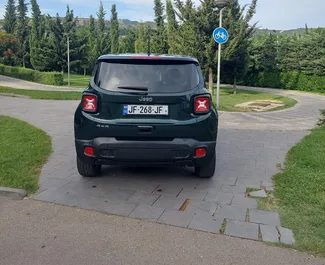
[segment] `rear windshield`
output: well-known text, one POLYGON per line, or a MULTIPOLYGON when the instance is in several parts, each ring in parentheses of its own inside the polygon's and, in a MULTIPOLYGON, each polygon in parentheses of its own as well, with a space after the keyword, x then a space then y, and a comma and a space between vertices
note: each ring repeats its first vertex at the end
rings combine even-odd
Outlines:
POLYGON ((190 62, 158 60, 135 60, 133 61, 129 60, 125 61, 117 60, 115 61, 101 62, 99 65, 95 80, 96 84, 101 88, 107 90, 125 92, 140 89, 140 90, 155 93, 175 93, 188 91, 198 86, 199 82, 199 73, 196 64, 190 62))

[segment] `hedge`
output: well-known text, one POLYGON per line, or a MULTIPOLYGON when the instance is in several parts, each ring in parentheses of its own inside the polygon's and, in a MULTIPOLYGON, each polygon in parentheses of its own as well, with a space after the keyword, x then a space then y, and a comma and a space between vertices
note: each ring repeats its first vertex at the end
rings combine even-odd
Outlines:
POLYGON ((253 73, 247 74, 243 81, 243 84, 249 86, 276 88, 295 90, 305 91, 320 92, 325 92, 325 76, 307 75, 300 72, 262 72, 258 73, 253 73))
POLYGON ((43 84, 50 85, 62 86, 64 83, 64 78, 62 73, 56 72, 41 72, 39 71, 26 68, 8 66, 0 64, 0 75, 8 76, 24 80, 43 84))

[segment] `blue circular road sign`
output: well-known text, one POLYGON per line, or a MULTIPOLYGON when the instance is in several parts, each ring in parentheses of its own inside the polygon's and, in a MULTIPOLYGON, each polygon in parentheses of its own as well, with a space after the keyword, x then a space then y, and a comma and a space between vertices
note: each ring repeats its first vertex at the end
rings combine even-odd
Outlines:
POLYGON ((229 37, 228 31, 225 28, 219 27, 220 28, 216 28, 213 33, 213 37, 216 42, 220 44, 224 44, 228 41, 229 37))

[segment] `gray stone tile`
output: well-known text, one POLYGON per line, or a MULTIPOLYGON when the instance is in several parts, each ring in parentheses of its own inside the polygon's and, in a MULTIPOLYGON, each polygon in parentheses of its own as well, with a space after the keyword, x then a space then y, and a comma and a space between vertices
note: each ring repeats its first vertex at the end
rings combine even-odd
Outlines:
POLYGON ((247 188, 253 188, 260 189, 261 185, 261 180, 257 179, 247 178, 243 178, 239 177, 236 183, 236 187, 237 185, 244 186, 247 188))
POLYGON ((256 199, 248 198, 246 198, 242 195, 235 195, 232 201, 231 205, 234 206, 243 208, 256 209, 258 205, 256 199))
POLYGON ((157 221, 163 213, 165 209, 159 208, 157 207, 140 204, 129 216, 135 218, 143 219, 147 219, 151 221, 157 221))
POLYGON ((153 194, 149 193, 137 192, 128 200, 128 202, 138 204, 151 205, 158 199, 160 195, 153 194))
POLYGON ((262 240, 265 242, 268 242, 275 243, 279 242, 279 236, 278 231, 275 226, 267 225, 262 225, 261 223, 260 228, 262 236, 262 240))
POLYGON ((293 232, 289 229, 281 227, 278 227, 278 228, 280 235, 280 242, 284 244, 291 245, 293 245, 295 242, 293 232))
POLYGON ((212 216, 215 212, 218 205, 218 204, 210 202, 206 202, 197 200, 191 200, 190 204, 189 204, 185 210, 185 212, 189 212, 197 214, 203 213, 205 214, 209 214, 212 216))
POLYGON ((265 190, 261 190, 257 191, 254 191, 249 193, 250 198, 251 197, 262 198, 267 198, 267 194, 266 194, 265 190))
POLYGON ((107 205, 104 210, 104 212, 111 214, 119 215, 124 216, 129 216, 134 210, 134 209, 139 205, 125 202, 118 202, 108 201, 107 205))
POLYGON ((243 222, 231 220, 227 220, 227 226, 226 224, 225 234, 230 236, 242 238, 247 239, 256 240, 257 242, 258 238, 258 230, 259 228, 257 224, 255 224, 243 222))
POLYGON ((178 226, 183 227, 188 227, 188 226, 194 215, 191 213, 174 210, 166 210, 163 214, 158 220, 158 223, 162 223, 165 224, 178 226))
POLYGON ((204 200, 205 201, 212 202, 223 205, 230 205, 232 201, 233 197, 234 196, 230 193, 218 192, 216 194, 212 193, 208 193, 204 200))
POLYGON ((136 191, 129 190, 115 189, 110 189, 112 190, 108 190, 108 192, 102 197, 104 198, 113 201, 126 201, 130 199, 136 192, 136 191))
POLYGON ((70 178, 66 179, 52 178, 50 178, 40 183, 39 188, 39 192, 45 191, 46 189, 53 188, 60 188, 64 186, 70 182, 71 180, 70 178))
POLYGON ((237 194, 245 194, 246 192, 246 186, 244 185, 238 185, 236 184, 235 186, 231 186, 229 185, 223 184, 221 188, 222 193, 223 192, 237 194))
POLYGON ((183 198, 179 198, 172 196, 165 195, 161 195, 158 199, 158 200, 152 205, 159 208, 170 209, 179 210, 185 201, 185 199, 183 198))
POLYGON ((189 190, 189 189, 184 190, 186 191, 182 190, 178 196, 178 197, 183 198, 189 199, 192 200, 203 200, 207 194, 207 191, 198 191, 194 189, 189 190))
POLYGON ((188 228, 197 230, 209 232, 214 233, 219 233, 223 222, 224 220, 223 218, 215 216, 212 216, 208 214, 200 214, 198 215, 194 215, 194 216, 189 225, 188 228))
POLYGON ((199 182, 199 183, 195 188, 200 191, 205 191, 215 193, 221 190, 221 187, 223 183, 216 181, 208 180, 210 181, 203 181, 199 182))
POLYGON ((33 199, 42 201, 53 202, 59 198, 59 197, 64 195, 67 194, 67 191, 62 191, 62 189, 56 188, 50 188, 40 193, 33 197, 33 199))
POLYGON ((252 209, 253 210, 250 210, 249 218, 250 222, 255 223, 270 225, 279 226, 281 225, 280 220, 279 214, 275 212, 267 211, 256 210, 252 209))
POLYGON ((179 185, 176 185, 172 183, 165 183, 160 185, 155 189, 154 194, 164 195, 175 196, 175 197, 178 196, 181 191, 182 191, 183 187, 179 185))
POLYGON ((225 219, 229 219, 241 221, 245 221, 246 217, 246 208, 240 208, 232 206, 227 206, 223 205, 225 206, 218 206, 218 207, 215 213, 215 216, 219 216, 225 218, 225 219))

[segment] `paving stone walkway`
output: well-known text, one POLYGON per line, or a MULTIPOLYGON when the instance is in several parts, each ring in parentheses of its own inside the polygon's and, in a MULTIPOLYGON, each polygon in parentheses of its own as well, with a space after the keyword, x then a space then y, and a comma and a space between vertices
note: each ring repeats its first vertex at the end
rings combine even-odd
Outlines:
POLYGON ((222 233, 231 236, 249 239, 290 244, 294 242, 292 232, 282 227, 278 213, 257 210, 257 200, 248 198, 246 192, 247 188, 260 189, 265 186, 269 191, 273 189, 271 177, 278 172, 277 165, 283 164, 287 151, 305 136, 316 123, 319 115, 319 110, 325 106, 325 97, 289 92, 285 92, 300 101, 294 109, 269 113, 220 113, 220 128, 217 149, 217 166, 215 176, 209 180, 198 179, 191 168, 156 167, 148 168, 104 167, 102 175, 98 178, 88 179, 80 177, 76 169, 73 133, 73 115, 78 102, 74 101, 57 101, 35 100, 0 96, 0 114, 15 117, 26 121, 46 131, 53 138, 53 152, 40 174, 40 188, 34 199, 114 214, 149 220, 155 222, 215 233, 222 233))

